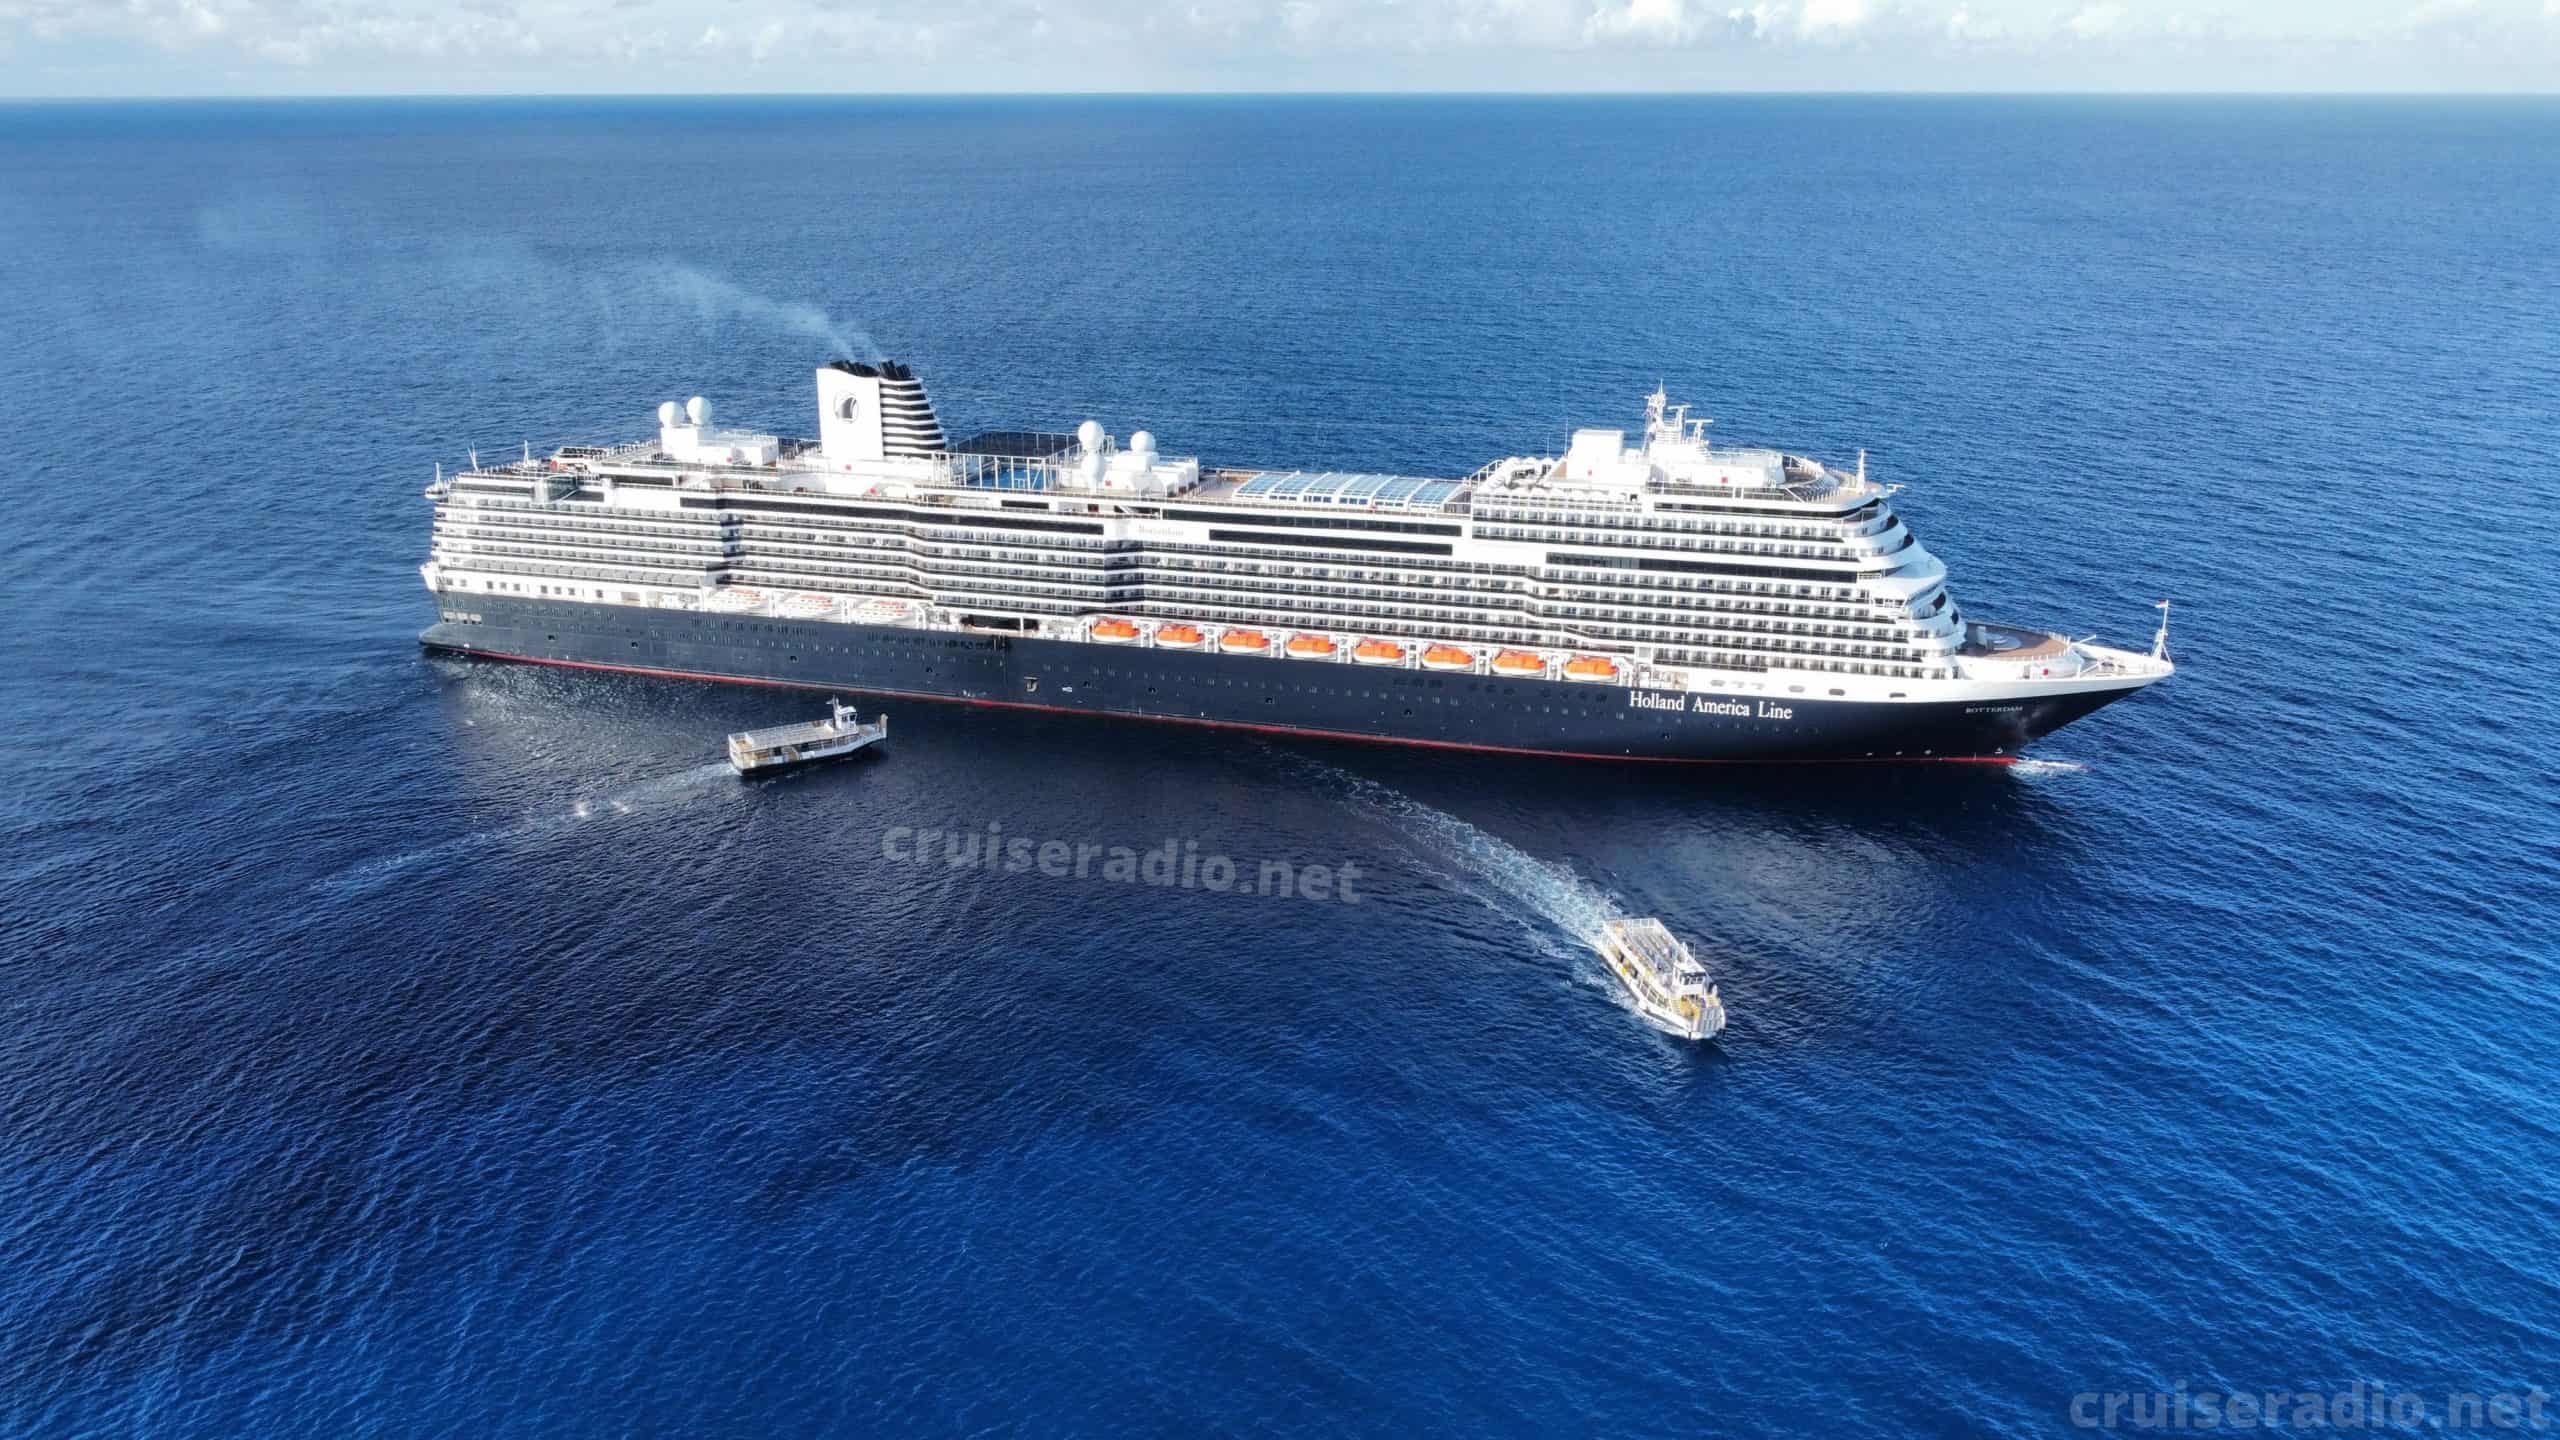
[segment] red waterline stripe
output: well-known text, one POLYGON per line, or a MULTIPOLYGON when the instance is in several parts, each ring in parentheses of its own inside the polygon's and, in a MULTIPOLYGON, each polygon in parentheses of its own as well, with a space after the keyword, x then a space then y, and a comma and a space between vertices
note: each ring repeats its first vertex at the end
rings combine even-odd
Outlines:
POLYGON ((1129 719, 1310 738, 1549 758, 1672 764, 1914 764, 1918 763, 2012 765, 2018 759, 2012 756, 1839 757, 1830 759, 1789 760, 1623 755, 1545 750, 1450 741, 1394 737, 1264 724, 1086 709, 839 684, 783 680, 538 657, 483 650, 435 646, 464 656, 643 676, 821 691, 839 691, 1090 718, 1129 719))

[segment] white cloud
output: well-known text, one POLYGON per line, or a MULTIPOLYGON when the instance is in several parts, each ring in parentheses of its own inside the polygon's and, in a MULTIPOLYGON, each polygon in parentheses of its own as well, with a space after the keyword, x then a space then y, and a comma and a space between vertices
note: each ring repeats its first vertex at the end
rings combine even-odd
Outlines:
POLYGON ((1740 34, 1756 39, 1772 33, 1784 12, 1783 8, 1763 1, 1748 8, 1735 8, 1728 11, 1727 20, 1740 34))
POLYGON ((2116 32, 2123 23, 2125 12, 2121 3, 2099 3, 2086 6, 2070 17, 2063 28, 2078 40, 2092 40, 2104 38, 2116 32))
POLYGON ((2006 28, 1999 20, 1976 17, 1968 6, 1960 6, 1948 16, 1943 31, 1949 40, 1959 43, 1973 43, 1997 41, 2005 36, 2006 28))
POLYGON ((1595 9, 1586 23, 1586 33, 1595 40, 1623 39, 1668 44, 1684 44, 1697 34, 1697 20, 1691 16, 1686 0, 1625 0, 1618 4, 1604 4, 1595 9))
POLYGON ((1872 16, 1868 0, 1806 0, 1798 20, 1799 33, 1809 38, 1842 38, 1863 28, 1872 16))

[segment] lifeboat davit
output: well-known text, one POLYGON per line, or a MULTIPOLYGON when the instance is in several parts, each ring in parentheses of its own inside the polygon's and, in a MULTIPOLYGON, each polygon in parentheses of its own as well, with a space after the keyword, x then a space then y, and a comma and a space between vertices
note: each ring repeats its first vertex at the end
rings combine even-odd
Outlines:
POLYGON ((1546 664, 1544 658, 1534 653, 1511 650, 1498 652, 1492 662, 1492 667, 1497 674, 1516 676, 1539 676, 1545 674, 1546 664))
POLYGON ((1261 631, 1249 629, 1229 629, 1221 635, 1219 643, 1222 650, 1234 653, 1264 653, 1272 647, 1268 636, 1261 631))
POLYGON ((1615 680, 1619 673, 1619 666, 1614 660, 1600 656, 1579 655, 1569 659, 1564 668, 1564 676, 1568 681, 1591 682, 1603 682, 1615 680))
POLYGON ((1373 639, 1361 640, 1355 647, 1353 658, 1358 663, 1369 665, 1400 665, 1405 657, 1404 647, 1390 642, 1373 639))
POLYGON ((1159 647, 1185 649, 1198 647, 1204 643, 1204 634, 1198 627, 1187 624, 1176 623, 1159 626, 1154 639, 1159 647))
POLYGON ((1473 653, 1463 648, 1447 645, 1435 644, 1425 649, 1421 662, 1424 668, 1438 670, 1463 670, 1472 668, 1475 658, 1473 653))
POLYGON ((1091 635, 1094 640, 1105 643, 1125 644, 1133 642, 1139 637, 1139 630, 1136 624, 1126 619, 1114 618, 1105 618, 1095 622, 1091 628, 1091 635))
POLYGON ((1292 638, 1285 647, 1285 653, 1294 658, 1329 659, 1339 652, 1335 641, 1322 635, 1300 634, 1292 638))

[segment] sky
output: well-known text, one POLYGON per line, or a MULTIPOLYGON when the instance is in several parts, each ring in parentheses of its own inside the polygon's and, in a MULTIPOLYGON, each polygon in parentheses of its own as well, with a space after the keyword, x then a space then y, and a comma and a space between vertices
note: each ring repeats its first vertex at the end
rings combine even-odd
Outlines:
POLYGON ((0 0, 0 97, 409 94, 1103 91, 2560 91, 2560 0, 1752 0, 1105 0, 0 0))

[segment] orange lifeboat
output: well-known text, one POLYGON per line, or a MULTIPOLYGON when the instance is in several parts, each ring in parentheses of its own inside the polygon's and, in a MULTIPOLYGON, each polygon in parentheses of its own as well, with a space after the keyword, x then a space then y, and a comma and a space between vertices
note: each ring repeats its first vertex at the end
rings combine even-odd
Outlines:
POLYGON ((1129 620, 1117 618, 1106 618, 1096 621, 1091 629, 1092 638, 1099 642, 1124 644, 1135 641, 1139 634, 1138 627, 1129 620))
POLYGON ((1229 629, 1221 635, 1219 643, 1221 649, 1234 653, 1266 653, 1271 647, 1270 638, 1261 631, 1249 629, 1229 629))
POLYGON ((1421 663, 1425 668, 1437 670, 1462 670, 1472 668, 1475 658, 1473 653, 1463 648, 1442 644, 1435 644, 1425 648, 1421 663))
POLYGON ((1339 651, 1335 641, 1325 636, 1312 634, 1300 634, 1293 637, 1285 646, 1285 653, 1293 658, 1330 659, 1339 651))
POLYGON ((1355 646, 1353 659, 1358 663, 1370 665, 1401 665, 1405 655, 1404 647, 1390 642, 1373 639, 1364 639, 1355 646))
POLYGON ((1512 650, 1498 652, 1491 665, 1496 673, 1513 676, 1537 676, 1545 674, 1546 664, 1542 657, 1533 653, 1512 650))
POLYGON ((1563 668, 1566 680, 1585 682, 1602 682, 1614 680, 1620 674, 1617 662, 1606 657, 1583 655, 1571 658, 1563 668))
POLYGON ((1174 623, 1160 626, 1156 632, 1155 640, 1158 647, 1179 648, 1198 648, 1204 641, 1204 635, 1198 627, 1188 624, 1174 623))

